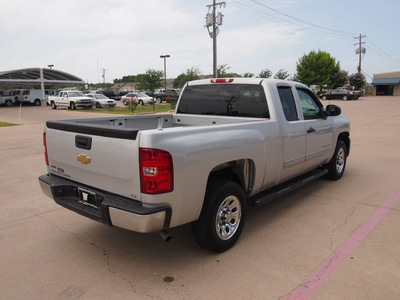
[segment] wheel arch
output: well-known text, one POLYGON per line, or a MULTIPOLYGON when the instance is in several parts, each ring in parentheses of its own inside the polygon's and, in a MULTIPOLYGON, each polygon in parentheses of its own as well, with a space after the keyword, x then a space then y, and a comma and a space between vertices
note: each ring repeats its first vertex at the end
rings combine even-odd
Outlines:
POLYGON ((350 136, 349 132, 343 132, 339 134, 338 139, 339 140, 341 140, 345 143, 347 151, 347 156, 349 156, 350 150, 350 136))
POLYGON ((242 188, 246 195, 249 195, 253 189, 254 185, 255 175, 255 166, 254 162, 250 159, 241 159, 224 163, 217 166, 213 168, 208 177, 207 186, 214 180, 217 178, 225 178, 233 181, 239 184, 242 188))

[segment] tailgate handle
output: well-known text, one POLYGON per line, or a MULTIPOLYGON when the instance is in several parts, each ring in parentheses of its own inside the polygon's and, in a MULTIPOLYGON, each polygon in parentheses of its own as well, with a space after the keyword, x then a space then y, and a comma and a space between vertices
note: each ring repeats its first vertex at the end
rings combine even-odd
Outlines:
POLYGON ((76 135, 75 140, 75 144, 77 148, 88 150, 91 150, 92 140, 92 139, 93 138, 84 136, 76 135))

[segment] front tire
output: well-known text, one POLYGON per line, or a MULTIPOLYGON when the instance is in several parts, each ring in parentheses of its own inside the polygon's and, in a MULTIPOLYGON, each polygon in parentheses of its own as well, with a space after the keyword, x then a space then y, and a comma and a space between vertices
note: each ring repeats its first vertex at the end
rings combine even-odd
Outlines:
POLYGON ((100 107, 101 109, 101 106, 99 102, 96 102, 96 103, 95 107, 99 109, 100 107))
POLYGON ((76 110, 76 106, 74 102, 70 102, 70 109, 72 110, 76 110))
POLYGON ((238 239, 243 229, 245 222, 245 207, 246 209, 245 195, 240 185, 232 181, 224 179, 217 179, 210 183, 207 189, 202 211, 198 220, 192 223, 192 231, 194 238, 199 245, 211 251, 220 252, 226 251, 234 245, 238 239))
POLYGON ((335 152, 331 160, 327 165, 328 169, 328 177, 332 180, 336 180, 340 179, 343 175, 345 170, 347 159, 347 148, 345 144, 342 140, 339 139, 336 146, 335 152))
POLYGON ((51 102, 51 107, 52 109, 56 109, 57 107, 54 101, 51 102))

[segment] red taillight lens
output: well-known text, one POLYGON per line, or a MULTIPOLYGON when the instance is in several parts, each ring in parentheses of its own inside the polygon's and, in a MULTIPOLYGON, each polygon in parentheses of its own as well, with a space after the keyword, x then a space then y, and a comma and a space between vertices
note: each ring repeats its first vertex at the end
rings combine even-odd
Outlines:
POLYGON ((211 83, 230 83, 234 81, 234 79, 216 78, 218 79, 211 79, 211 83))
POLYGON ((140 166, 141 192, 147 194, 158 194, 165 193, 173 191, 173 167, 172 156, 167 152, 162 150, 145 148, 140 148, 139 156, 140 166))
POLYGON ((46 138, 46 134, 44 131, 43 136, 43 143, 45 150, 44 154, 45 156, 46 165, 49 166, 49 162, 48 158, 47 147, 46 138))

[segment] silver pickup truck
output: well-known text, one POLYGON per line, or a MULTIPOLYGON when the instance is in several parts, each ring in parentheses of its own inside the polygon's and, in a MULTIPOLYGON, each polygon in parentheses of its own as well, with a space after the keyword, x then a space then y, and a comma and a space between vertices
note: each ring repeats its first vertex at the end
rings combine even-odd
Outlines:
POLYGON ((325 109, 318 99, 305 85, 289 81, 247 78, 207 79, 189 82, 185 86, 179 98, 175 113, 163 115, 127 116, 56 121, 47 121, 44 130, 45 157, 49 173, 39 177, 43 192, 59 204, 80 214, 106 224, 142 233, 153 232, 167 233, 170 228, 191 222, 193 235, 200 245, 210 250, 220 252, 229 249, 238 239, 245 223, 246 204, 261 205, 324 175, 334 180, 340 179, 344 172, 350 148, 350 133, 349 122, 336 105, 328 105, 325 109))

